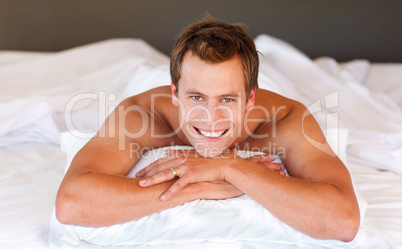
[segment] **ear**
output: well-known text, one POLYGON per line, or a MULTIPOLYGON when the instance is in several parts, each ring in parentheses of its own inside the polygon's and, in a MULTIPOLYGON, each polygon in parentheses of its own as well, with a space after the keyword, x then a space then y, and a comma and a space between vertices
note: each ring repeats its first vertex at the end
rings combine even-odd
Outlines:
POLYGON ((173 105, 178 106, 179 106, 177 99, 177 95, 175 94, 177 94, 176 87, 171 80, 171 85, 172 97, 172 101, 173 105))
POLYGON ((253 106, 254 108, 255 103, 256 87, 255 87, 251 90, 246 106, 246 111, 250 110, 253 106))

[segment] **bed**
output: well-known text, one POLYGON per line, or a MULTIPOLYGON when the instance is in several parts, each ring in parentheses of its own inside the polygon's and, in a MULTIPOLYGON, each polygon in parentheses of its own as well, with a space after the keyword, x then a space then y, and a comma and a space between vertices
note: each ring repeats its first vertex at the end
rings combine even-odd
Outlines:
MULTIPOLYGON (((87 44, 56 52, 34 50, 30 51, 4 49, 0 53, 0 248, 69 248, 72 244, 60 247, 52 238, 53 211, 56 193, 69 161, 74 154, 96 131, 113 108, 124 98, 170 82, 168 58, 161 47, 156 48, 145 40, 132 38, 115 38, 87 44)), ((316 118, 329 139, 333 140, 333 148, 344 161, 350 171, 361 202, 362 220, 358 236, 351 243, 340 243, 333 241, 301 240, 297 244, 298 235, 292 232, 276 240, 255 236, 245 238, 239 233, 230 237, 220 236, 221 232, 217 227, 214 239, 205 238, 170 241, 159 241, 154 238, 142 243, 119 243, 115 241, 103 242, 106 248, 253 248, 402 248, 402 62, 402 57, 385 59, 394 63, 384 63, 384 57, 375 62, 353 55, 356 60, 339 61, 336 57, 322 52, 318 58, 310 53, 308 57, 304 51, 282 39, 262 33, 255 36, 255 42, 261 55, 259 83, 260 87, 300 101, 309 108, 316 118), (287 238, 295 243, 286 243, 287 238)), ((99 248, 101 244, 89 239, 77 244, 76 248, 99 248)), ((155 234, 156 224, 145 230, 150 234, 155 234)))

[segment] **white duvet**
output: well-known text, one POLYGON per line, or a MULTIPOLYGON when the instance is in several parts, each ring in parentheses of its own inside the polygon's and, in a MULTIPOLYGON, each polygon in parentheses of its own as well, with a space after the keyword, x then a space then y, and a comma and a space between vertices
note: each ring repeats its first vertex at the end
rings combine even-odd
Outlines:
MULTIPOLYGON (((348 243, 332 240, 320 240, 314 239, 290 227, 279 220, 264 208, 246 195, 238 197, 219 201, 211 200, 197 200, 147 216, 138 220, 106 227, 94 228, 71 225, 64 225, 58 222, 53 211, 50 228, 49 241, 52 248, 56 249, 67 248, 88 248, 92 246, 112 246, 179 245, 207 242, 217 243, 216 248, 222 243, 241 241, 246 242, 264 242, 277 245, 287 245, 324 246, 334 248, 367 248, 374 241, 381 241, 379 235, 370 235, 370 230, 362 226, 354 241, 348 243)), ((74 156, 89 139, 84 139, 73 136, 70 132, 62 133, 62 148, 67 154, 67 169, 74 156)), ((165 147, 146 152, 127 177, 134 177, 137 172, 151 163, 165 155, 165 147)), ((363 222, 367 202, 357 193, 361 216, 363 222)), ((340 135, 342 144, 331 144, 332 148, 339 145, 344 152, 346 138, 346 134, 343 130, 340 135)), ((252 156, 256 152, 239 151, 238 155, 244 158, 252 156)), ((188 146, 176 146, 168 148, 179 150, 192 149, 188 146)), ((282 162, 278 156, 276 162, 282 162)), ((341 158, 345 161, 343 152, 341 158)))
MULTIPOLYGON (((107 113, 123 99, 151 88, 171 83, 168 68, 168 58, 140 40, 126 39, 116 39, 97 43, 57 53, 46 54, 10 55, 8 61, 1 57, 0 72, 0 146, 6 152, 14 151, 28 143, 40 143, 46 148, 48 143, 60 145, 60 133, 72 129, 79 130, 82 136, 90 138, 106 117, 107 113), (77 102, 73 101, 75 96, 87 98, 77 102)), ((257 49, 262 53, 259 83, 261 87, 300 101, 310 108, 327 135, 337 135, 338 127, 348 131, 347 145, 346 149, 347 161, 391 171, 402 175, 402 135, 401 88, 402 70, 396 65, 389 80, 379 84, 376 80, 380 78, 381 72, 390 68, 374 67, 366 61, 356 61, 340 64, 329 58, 321 58, 313 61, 287 43, 262 34, 256 40, 257 49)), ((402 219, 400 192, 390 190, 391 186, 383 189, 389 193, 395 192, 395 197, 390 195, 379 199, 370 194, 376 192, 364 181, 375 180, 371 175, 376 175, 374 171, 367 175, 357 169, 360 178, 357 187, 364 191, 370 190, 364 197, 373 201, 373 205, 368 207, 368 214, 375 218, 364 218, 359 238, 345 247, 374 248, 387 248, 386 244, 402 246, 402 242, 394 231, 401 231, 394 222, 402 219), (387 210, 395 210, 378 214, 371 210, 382 210, 381 200, 396 200, 387 210), (382 217, 388 216, 387 222, 383 223, 382 217)), ((8 245, 23 245, 22 238, 30 238, 31 243, 41 245, 48 232, 46 226, 34 226, 35 230, 29 230, 26 224, 23 229, 13 222, 14 226, 5 225, 0 231, 7 231, 8 226, 12 235, 5 233, 0 236, 1 241, 9 241, 8 245), (27 231, 19 236, 17 231, 27 231)), ((209 241, 198 244, 192 244, 192 248, 245 248, 266 248, 269 238, 264 241, 220 243, 209 241)), ((32 200, 40 211, 40 216, 35 216, 35 210, 29 216, 25 209, 21 211, 32 224, 39 218, 44 225, 51 214, 45 214, 53 208, 47 205, 45 209, 38 207, 47 201, 36 199, 32 196, 32 200)), ((1 186, 7 186, 0 194, 1 201, 13 208, 12 200, 7 189, 16 190, 10 182, 2 180, 1 186)), ((8 211, 17 217, 21 213, 1 205, 2 215, 7 218, 8 211)), ((328 241, 321 245, 330 248, 338 248, 339 244, 328 241)), ((31 181, 37 180, 35 187, 39 185, 44 175, 33 175, 31 181)), ((40 158, 41 151, 26 149, 40 158)), ((46 173, 53 162, 49 162, 49 166, 40 165, 46 173)), ((18 201, 17 205, 33 205, 24 201, 18 201)), ((270 247, 281 246, 277 243, 269 243, 270 247)), ((18 157, 8 161, 14 163, 20 156, 14 152, 18 157)), ((30 172, 16 168, 14 172, 30 172)), ((51 175, 47 173, 47 180, 50 184, 51 175)), ((53 165, 60 165, 60 157, 53 165)), ((388 179, 401 179, 393 177, 391 172, 388 179)), ((166 244, 159 248, 172 248, 166 244)), ((55 182, 51 182, 50 187, 55 188, 55 182)), ((309 242, 300 247, 315 244, 309 242)), ((61 174, 53 178, 60 180, 61 174)), ((56 188, 50 194, 55 195, 56 188)), ((396 180, 393 185, 399 186, 396 180)))

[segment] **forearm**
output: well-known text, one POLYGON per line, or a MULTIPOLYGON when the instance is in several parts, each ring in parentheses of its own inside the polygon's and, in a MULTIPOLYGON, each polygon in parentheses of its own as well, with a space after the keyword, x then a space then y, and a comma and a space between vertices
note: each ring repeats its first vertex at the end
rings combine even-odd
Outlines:
POLYGON ((344 189, 340 189, 330 184, 315 181, 311 181, 288 177, 277 174, 270 170, 255 164, 249 164, 245 167, 241 165, 237 164, 229 167, 228 174, 226 174, 226 180, 234 185, 243 192, 259 203, 281 220, 296 229, 313 237, 323 239, 336 239, 346 241, 353 239, 358 228, 359 222, 359 212, 354 193, 350 194, 344 189))
POLYGON ((196 192, 192 191, 188 188, 167 202, 161 202, 158 197, 175 181, 173 180, 153 186, 149 188, 141 188, 138 184, 139 179, 128 178, 123 176, 100 173, 88 173, 75 178, 73 181, 67 179, 61 186, 56 201, 56 215, 62 223, 81 225, 95 227, 106 226, 138 219, 143 217, 181 204, 196 199, 196 192))

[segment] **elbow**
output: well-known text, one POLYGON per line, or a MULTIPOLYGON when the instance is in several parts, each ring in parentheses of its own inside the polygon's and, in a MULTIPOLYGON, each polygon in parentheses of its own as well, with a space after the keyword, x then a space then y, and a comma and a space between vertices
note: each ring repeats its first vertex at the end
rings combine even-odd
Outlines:
POLYGON ((55 201, 55 215, 57 220, 61 223, 67 225, 82 225, 86 224, 89 214, 88 212, 85 212, 88 205, 88 197, 82 189, 86 189, 84 184, 87 179, 80 180, 77 176, 74 180, 64 178, 59 188, 55 201))
POLYGON ((338 239, 343 242, 350 242, 354 240, 358 232, 360 225, 360 214, 358 208, 357 211, 353 212, 345 212, 345 213, 342 218, 339 219, 339 223, 337 231, 338 239))
POLYGON ((56 198, 55 207, 55 211, 56 219, 61 223, 66 225, 70 225, 75 223, 75 221, 73 215, 75 213, 74 208, 76 206, 73 202, 71 198, 69 198, 66 194, 59 191, 56 198))

